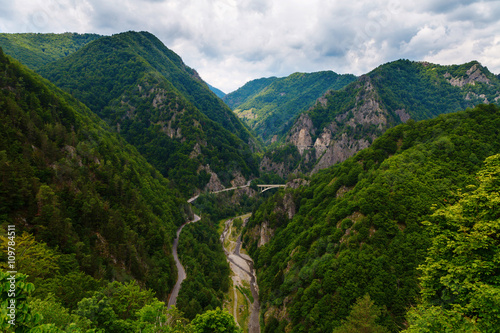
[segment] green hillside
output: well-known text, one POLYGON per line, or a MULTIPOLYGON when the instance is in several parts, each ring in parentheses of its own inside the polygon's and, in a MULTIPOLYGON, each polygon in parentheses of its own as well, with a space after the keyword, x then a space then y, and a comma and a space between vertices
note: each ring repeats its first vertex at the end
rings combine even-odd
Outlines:
POLYGON ((454 112, 483 103, 491 103, 498 104, 500 99, 500 80, 476 61, 460 65, 444 66, 422 62, 414 62, 406 60, 399 60, 382 65, 340 90, 328 92, 309 110, 296 117, 294 123, 277 148, 266 153, 260 167, 269 171, 280 172, 283 177, 292 172, 316 172, 342 161, 368 146, 387 129, 410 119, 417 120, 429 119, 442 114, 454 112))
MULTIPOLYGON (((305 111, 329 89, 338 90, 357 78, 353 75, 340 75, 330 71, 312 73, 295 73, 287 77, 276 79, 272 78, 253 81, 236 92, 225 98, 226 101, 237 100, 245 95, 246 91, 253 89, 253 93, 247 96, 243 102, 233 107, 235 113, 265 141, 270 141, 275 135, 280 136, 289 129, 292 124, 291 120, 299 113, 305 111)), ((235 105, 233 102, 229 104, 235 105)))
POLYGON ((36 70, 48 63, 64 57, 76 51, 85 45, 103 36, 95 34, 80 34, 74 33, 52 34, 28 33, 0 33, 0 46, 6 54, 13 57, 32 69, 36 70))
POLYGON ((256 95, 260 92, 266 87, 279 78, 275 77, 270 77, 268 78, 262 78, 253 80, 248 82, 244 85, 235 91, 228 94, 223 98, 224 102, 232 109, 234 109, 251 98, 256 95))
MULTIPOLYGON (((407 60, 399 60, 378 67, 366 75, 365 82, 369 82, 372 86, 376 95, 375 100, 380 104, 380 108, 388 113, 394 123, 401 122, 401 116, 397 110, 401 110, 412 119, 417 120, 429 119, 443 113, 449 113, 454 112, 483 103, 497 102, 500 97, 500 80, 486 68, 476 61, 471 62, 460 65, 446 66, 438 65, 425 62, 415 62, 407 60)), ((351 110, 362 101, 360 94, 365 87, 355 83, 347 87, 345 91, 333 91, 326 96, 328 102, 326 106, 318 103, 314 109, 308 112, 316 128, 321 129, 333 121, 335 117, 351 110)), ((349 120, 355 115, 348 115, 343 121, 349 120)))
POLYGON ((97 112, 104 108, 111 99, 116 98, 120 91, 126 88, 146 70, 156 72, 170 82, 184 97, 209 118, 218 123, 247 143, 251 138, 250 134, 242 125, 225 104, 210 91, 207 85, 199 76, 196 71, 185 65, 180 57, 164 45, 153 35, 147 32, 129 32, 118 34, 98 40, 70 57, 49 65, 42 69, 41 73, 59 85, 72 92, 92 109, 97 112), (121 65, 125 65, 123 72, 119 74, 115 72, 121 65), (119 87, 112 87, 113 83, 119 83, 119 87), (84 88, 91 88, 90 93, 84 88), (87 80, 83 80, 79 75, 83 76, 87 80), (91 92, 94 98, 89 97, 91 92), (102 88, 103 92, 98 92, 102 88))
POLYGON ((47 65, 40 70, 43 75, 81 100, 138 149, 164 176, 169 178, 188 196, 197 189, 215 189, 230 185, 230 181, 242 177, 247 179, 258 173, 257 164, 251 149, 256 146, 256 141, 226 105, 211 92, 195 71, 185 66, 180 57, 168 49, 155 37, 147 32, 129 32, 107 37, 103 37, 65 58, 47 65))
MULTIPOLYGON (((380 311, 376 322, 394 333, 406 327, 406 311, 420 299, 419 273, 417 267, 433 254, 428 251, 435 233, 426 223, 436 209, 446 209, 460 201, 461 193, 470 192, 478 182, 476 175, 488 156, 500 153, 500 109, 495 105, 482 106, 420 122, 410 121, 388 130, 369 147, 343 162, 312 176, 308 186, 281 191, 261 206, 253 215, 246 229, 244 241, 257 268, 265 331, 276 332, 329 332, 334 327, 347 324, 344 320, 349 314, 349 308, 367 294, 380 311), (259 247, 262 235, 267 233, 273 235, 268 243, 259 247)), ((438 296, 446 298, 435 283, 438 275, 428 275, 426 283, 438 296)), ((426 295, 434 305, 439 305, 430 291, 426 295)), ((454 303, 452 296, 448 304, 454 303)))
MULTIPOLYGON (((135 278, 141 286, 153 289, 160 298, 165 297, 175 283, 176 273, 170 248, 176 228, 186 220, 180 193, 131 146, 116 134, 112 133, 107 125, 82 104, 18 63, 9 60, 1 53, 0 58, 0 174, 2 178, 0 185, 0 214, 3 228, 8 224, 15 224, 19 237, 24 231, 33 234, 37 242, 46 243, 60 258, 44 268, 36 266, 37 257, 22 259, 32 267, 22 273, 35 272, 28 280, 36 282, 37 289, 59 293, 54 288, 71 274, 78 274, 82 280, 63 282, 71 284, 96 279, 127 281, 135 278), (51 268, 52 264, 60 269, 51 268)), ((77 301, 73 298, 69 303, 75 305, 77 301)))

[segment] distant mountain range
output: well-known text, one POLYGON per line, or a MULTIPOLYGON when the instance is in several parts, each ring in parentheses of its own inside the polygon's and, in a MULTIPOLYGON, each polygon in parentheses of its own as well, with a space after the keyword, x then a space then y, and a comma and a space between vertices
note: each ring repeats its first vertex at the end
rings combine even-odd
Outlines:
POLYGON ((219 89, 214 87, 207 83, 208 86, 210 90, 216 94, 216 96, 217 96, 222 99, 226 94, 222 91, 219 89))
POLYGON ((0 33, 0 45, 5 53, 13 57, 30 68, 36 70, 48 63, 59 59, 65 57, 91 42, 103 36, 96 34, 84 34, 70 33, 56 34, 50 33, 46 34, 38 33, 0 33))
POLYGON ((326 71, 252 80, 236 91, 226 95, 203 81, 195 70, 185 65, 181 58, 150 33, 131 31, 111 36, 88 34, 0 34, 0 225, 5 260, 8 226, 15 224, 19 271, 36 284, 36 292, 26 299, 28 285, 18 286, 23 295, 20 318, 38 318, 35 313, 46 313, 49 322, 25 324, 27 328, 81 331, 154 331, 167 320, 164 302, 176 280, 176 270, 170 248, 176 229, 194 214, 186 198, 201 193, 195 210, 201 210, 203 220, 184 229, 179 246, 179 257, 188 263, 179 303, 189 318, 223 304, 236 293, 251 296, 243 290, 231 290, 226 259, 219 244, 217 226, 223 217, 252 210, 252 217, 241 224, 243 245, 252 258, 257 270, 262 332, 346 332, 360 322, 374 331, 407 332, 434 331, 495 332, 500 322, 498 311, 498 216, 498 190, 500 165, 500 78, 476 61, 450 66, 404 60, 386 63, 359 77, 326 71), (285 184, 275 189, 256 195, 259 184, 285 184), (205 193, 243 184, 245 188, 217 194, 205 193), (50 316, 67 319, 51 323, 50 316))
POLYGON ((263 140, 268 143, 276 142, 293 124, 292 120, 301 112, 306 111, 319 98, 329 90, 338 90, 357 78, 353 75, 340 75, 330 71, 311 73, 296 73, 284 78, 277 78, 273 77, 260 79, 249 82, 239 89, 227 95, 223 99, 244 122, 263 140))
POLYGON ((366 148, 387 129, 397 124, 411 120, 417 121, 460 110, 482 103, 499 103, 500 95, 500 79, 476 61, 460 65, 444 66, 423 62, 414 62, 406 60, 400 60, 382 65, 339 90, 331 90, 318 99, 310 110, 300 113, 289 130, 280 142, 280 147, 266 154, 261 163, 261 168, 285 175, 291 172, 314 172, 326 168, 351 156, 362 149, 366 148))

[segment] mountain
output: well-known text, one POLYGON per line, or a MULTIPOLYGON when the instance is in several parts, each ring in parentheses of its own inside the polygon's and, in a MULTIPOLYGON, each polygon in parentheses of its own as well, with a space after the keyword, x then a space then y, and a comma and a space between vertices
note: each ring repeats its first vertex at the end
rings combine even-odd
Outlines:
POLYGON ((6 237, 7 224, 15 225, 17 257, 20 272, 30 275, 28 282, 35 282, 39 295, 53 293, 61 303, 74 308, 81 297, 90 293, 105 280, 129 281, 135 279, 143 287, 153 290, 159 299, 164 299, 175 283, 177 275, 171 251, 171 246, 176 230, 187 218, 181 193, 143 158, 136 149, 127 143, 84 105, 16 61, 10 60, 0 50, 0 184, 0 197, 1 235, 6 237), (23 243, 26 251, 21 251, 23 243))
POLYGON ((279 78, 275 77, 270 77, 268 78, 262 78, 253 80, 246 83, 246 84, 235 91, 228 94, 223 98, 224 102, 233 110, 237 107, 257 94, 266 87, 279 78))
POLYGON ((500 96, 500 80, 479 63, 475 61, 461 65, 445 66, 437 65, 426 62, 414 62, 406 60, 398 60, 379 67, 339 91, 330 91, 320 98, 312 108, 299 116, 282 141, 282 146, 273 152, 269 152, 265 155, 261 164, 262 169, 279 171, 283 176, 291 172, 314 172, 342 161, 368 146, 387 129, 410 119, 417 120, 428 119, 444 113, 454 112, 483 103, 498 103, 500 96), (289 154, 284 154, 281 150, 287 150, 289 154))
POLYGON ((214 87, 207 83, 208 86, 210 90, 214 93, 215 93, 216 96, 222 99, 226 94, 219 89, 214 87))
MULTIPOLYGON (((499 292, 490 288, 472 298, 463 296, 462 280, 472 293, 471 285, 480 280, 499 286, 494 280, 499 274, 490 270, 495 266, 486 264, 496 250, 487 244, 498 241, 491 227, 471 230, 473 220, 464 218, 463 227, 456 226, 453 216, 462 212, 451 207, 466 197, 480 202, 481 206, 465 206, 467 216, 478 216, 478 220, 497 221, 498 215, 486 213, 479 216, 475 207, 481 207, 481 212, 492 212, 492 200, 498 200, 498 167, 494 173, 476 175, 488 157, 500 153, 500 107, 493 105, 481 105, 475 108, 418 122, 410 120, 386 131, 367 148, 344 161, 304 179, 290 179, 287 187, 262 204, 253 214, 245 229, 244 244, 254 260, 258 275, 264 332, 324 332, 343 325, 353 303, 367 295, 379 310, 377 323, 393 333, 406 327, 406 311, 420 299, 419 266, 426 263, 425 295, 428 307, 443 305, 443 312, 452 309, 445 305, 466 301, 474 307, 452 308, 475 317, 473 308, 491 299, 499 292), (488 179, 487 197, 482 197, 474 190, 482 179, 488 179), (457 232, 458 240, 471 242, 466 248, 453 241, 451 232, 457 232), (468 258, 477 258, 475 267, 468 258), (463 267, 471 267, 463 277, 463 267), (436 210, 442 210, 437 216, 432 216, 436 210), (433 251, 427 251, 433 243, 433 251), (445 223, 444 217, 452 219, 445 223)), ((494 315, 493 307, 486 306, 479 313, 494 315)), ((438 316, 438 312, 428 312, 427 320, 432 320, 433 313, 438 316)), ((490 317, 479 317, 479 321, 489 322, 490 317)), ((419 312, 412 317, 418 320, 419 312)))
POLYGON ((227 95, 224 99, 233 109, 238 116, 266 142, 273 142, 290 128, 292 124, 291 120, 298 114, 306 110, 327 91, 340 89, 357 78, 353 75, 340 75, 330 71, 311 73, 296 73, 284 78, 270 78, 251 81, 235 92, 227 95))
POLYGON ((103 36, 94 34, 80 34, 74 33, 52 34, 28 33, 0 33, 0 45, 5 53, 13 57, 32 69, 36 70, 48 63, 64 57, 76 51, 85 45, 103 36))
POLYGON ((166 47, 152 34, 145 32, 127 32, 109 37, 102 37, 63 59, 44 66, 40 71, 45 77, 68 91, 87 105, 140 151, 164 176, 169 178, 186 196, 201 190, 217 190, 233 184, 242 185, 250 178, 258 174, 258 167, 252 151, 259 146, 255 139, 225 104, 211 92, 195 71, 185 65, 180 57, 166 47))

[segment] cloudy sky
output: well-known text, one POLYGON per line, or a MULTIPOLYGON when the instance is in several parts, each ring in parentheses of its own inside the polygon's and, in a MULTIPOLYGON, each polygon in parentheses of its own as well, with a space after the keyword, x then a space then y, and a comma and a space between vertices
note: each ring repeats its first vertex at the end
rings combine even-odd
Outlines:
POLYGON ((424 60, 441 64, 456 64, 476 59, 496 74, 500 73, 500 1, 438 0, 401 1, 395 0, 161 0, 0 0, 0 32, 91 32, 108 35, 130 30, 151 32, 182 57, 187 65, 197 70, 206 81, 226 92, 231 92, 252 79, 271 76, 286 76, 294 72, 310 72, 324 70, 361 75, 386 62, 398 59, 424 60))

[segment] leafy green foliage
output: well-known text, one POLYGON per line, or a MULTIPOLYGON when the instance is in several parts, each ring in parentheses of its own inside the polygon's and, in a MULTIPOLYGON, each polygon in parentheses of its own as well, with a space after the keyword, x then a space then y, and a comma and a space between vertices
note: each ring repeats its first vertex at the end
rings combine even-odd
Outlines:
POLYGON ((100 35, 94 34, 80 34, 74 33, 52 34, 28 33, 0 33, 0 46, 5 53, 15 58, 35 71, 48 63, 64 57, 76 51, 85 45, 101 37, 100 35))
POLYGON ((380 315, 381 311, 371 300, 368 294, 361 298, 359 298, 353 306, 349 315, 344 322, 342 320, 342 325, 334 329, 332 333, 374 333, 378 332, 382 333, 387 331, 385 328, 377 324, 376 321, 380 315))
POLYGON ((75 310, 71 312, 63 306, 50 293, 45 299, 29 298, 35 289, 33 283, 26 283, 27 276, 23 274, 17 274, 13 280, 11 274, 0 272, 0 326, 3 332, 40 333, 89 333, 108 332, 112 333, 125 332, 134 332, 155 333, 164 332, 175 333, 214 332, 240 332, 232 316, 219 308, 200 314, 190 323, 175 306, 167 310, 165 304, 152 297, 151 291, 141 291, 133 284, 110 283, 103 291, 96 292, 90 297, 82 299, 75 310), (11 284, 15 284, 15 296, 11 296, 11 284), (10 310, 14 308, 9 304, 15 304, 15 311, 10 310))
POLYGON ((64 59, 47 65, 40 71, 48 78, 71 93, 85 103, 145 156, 150 163, 173 182, 187 197, 197 189, 203 189, 210 179, 206 167, 217 174, 221 182, 226 185, 239 174, 248 177, 258 174, 257 163, 248 144, 255 146, 256 142, 225 104, 213 94, 193 70, 186 67, 178 56, 167 48, 154 36, 145 32, 130 32, 107 37, 103 37, 64 59))
POLYGON ((225 96, 224 95, 223 101, 233 110, 248 100, 252 97, 257 94, 270 84, 279 79, 276 77, 270 77, 268 78, 262 78, 253 80, 248 82, 244 85, 233 92, 229 93, 225 96))
POLYGON ((41 317, 39 314, 32 312, 28 305, 28 296, 34 291, 34 284, 26 282, 27 276, 24 274, 13 274, 6 272, 0 272, 0 302, 1 306, 0 311, 0 328, 5 332, 26 332, 31 328, 36 326, 40 323, 41 317))
POLYGON ((381 315, 379 324, 391 331, 398 331, 404 325, 406 309, 417 301, 419 293, 417 267, 425 261, 427 250, 431 244, 429 230, 424 223, 433 213, 433 207, 441 208, 461 199, 457 191, 477 182, 475 175, 485 158, 500 151, 500 137, 497 129, 500 125, 499 107, 482 105, 476 108, 422 122, 409 122, 390 129, 366 149, 344 162, 322 171, 312 177, 310 185, 296 190, 286 189, 262 204, 249 221, 243 238, 258 271, 259 290, 264 312, 272 306, 287 309, 293 331, 321 332, 332 326, 340 326, 341 320, 347 317, 349 307, 360 297, 368 293, 376 304, 388 310, 381 315), (263 246, 257 247, 258 239, 253 230, 265 222, 275 232, 271 241, 263 246), (294 212, 293 219, 289 218, 288 211, 294 212))
POLYGON ((197 316, 192 322, 194 329, 195 333, 220 333, 224 332, 231 333, 241 332, 241 331, 236 324, 233 317, 225 310, 221 310, 220 308, 216 308, 218 309, 208 311, 203 314, 197 316))
POLYGON ((275 135, 281 135, 287 131, 292 124, 291 120, 297 115, 308 108, 329 89, 340 89, 357 78, 353 75, 340 75, 330 71, 311 73, 295 73, 287 77, 278 79, 274 78, 255 80, 224 98, 233 106, 234 112, 248 124, 264 141, 268 141, 275 135), (235 103, 235 101, 245 98, 242 103, 235 103))
POLYGON ((453 332, 467 333, 477 333, 482 332, 478 328, 474 320, 470 318, 464 317, 462 313, 454 310, 447 310, 439 306, 419 307, 411 309, 408 314, 408 320, 410 327, 402 332, 409 333, 438 332, 455 333, 453 332))
POLYGON ((498 281, 499 239, 500 197, 499 193, 500 177, 500 155, 495 155, 485 159, 485 165, 478 174, 479 186, 472 186, 472 192, 464 193, 457 203, 437 210, 427 223, 433 238, 425 263, 421 267, 422 275, 421 279, 423 302, 423 309, 414 311, 409 332, 423 332, 435 318, 435 311, 449 313, 439 323, 444 326, 455 326, 450 319, 454 319, 471 327, 469 317, 480 332, 496 332, 500 324, 500 285, 498 281), (436 309, 432 306, 442 307, 436 309))

